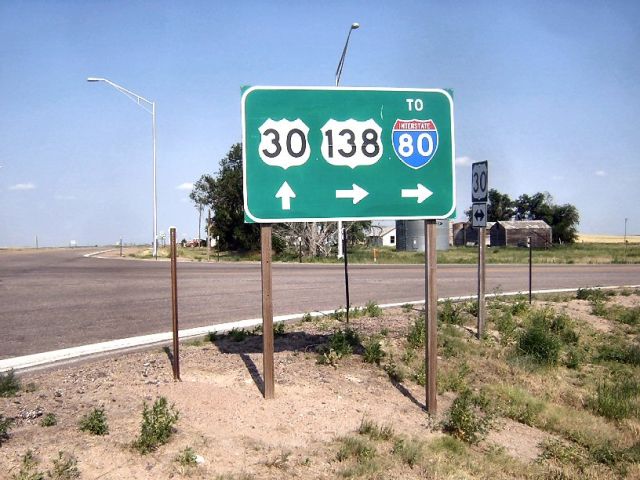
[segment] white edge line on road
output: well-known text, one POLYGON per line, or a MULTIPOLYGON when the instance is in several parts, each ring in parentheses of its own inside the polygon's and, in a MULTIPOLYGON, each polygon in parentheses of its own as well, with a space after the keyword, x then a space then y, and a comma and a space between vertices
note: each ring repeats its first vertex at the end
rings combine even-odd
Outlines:
POLYGON ((116 249, 109 249, 107 250, 106 250, 95 252, 84 254, 83 257, 88 258, 99 255, 115 250, 116 249))
MULTIPOLYGON (((133 337, 51 351, 0 360, 0 372, 12 370, 17 371, 91 355, 138 347, 147 346, 172 340, 172 332, 159 333, 133 337)), ((228 331, 234 328, 248 328, 263 324, 261 318, 250 319, 207 326, 188 329, 179 331, 179 338, 183 340, 193 337, 203 336, 209 333, 220 333, 228 331)), ((578 291, 580 288, 564 288, 532 291, 533 294, 565 293, 578 291)), ((298 313, 273 317, 274 322, 283 322, 300 319, 306 314, 298 313)), ((415 305, 424 304, 424 300, 418 300, 378 305, 382 308, 391 308, 406 305, 415 305)), ((477 295, 438 298, 438 301, 460 301, 477 299, 477 295)), ((486 294, 487 298, 527 294, 528 291, 509 292, 486 294)), ((607 289, 640 288, 640 285, 627 285, 623 286, 589 287, 587 288, 607 289)), ((335 310, 308 312, 311 317, 331 315, 335 310)))

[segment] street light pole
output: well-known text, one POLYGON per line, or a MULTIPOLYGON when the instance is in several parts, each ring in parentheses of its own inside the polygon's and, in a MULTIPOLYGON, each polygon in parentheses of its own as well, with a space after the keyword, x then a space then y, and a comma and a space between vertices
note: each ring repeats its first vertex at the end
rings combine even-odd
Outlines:
POLYGON ((157 245, 158 241, 157 224, 157 187, 156 136, 156 106, 155 102, 149 100, 111 81, 105 78, 97 77, 88 77, 87 82, 105 82, 128 97, 146 111, 152 115, 153 158, 153 243, 153 255, 157 260, 157 245))
MULTIPOLYGON (((336 70, 335 77, 335 86, 338 87, 339 85, 342 72, 350 38, 351 32, 359 28, 360 27, 359 23, 355 22, 350 27, 340 60, 336 70)), ((343 258, 343 240, 344 234, 342 222, 340 219, 338 222, 338 258, 343 258)))

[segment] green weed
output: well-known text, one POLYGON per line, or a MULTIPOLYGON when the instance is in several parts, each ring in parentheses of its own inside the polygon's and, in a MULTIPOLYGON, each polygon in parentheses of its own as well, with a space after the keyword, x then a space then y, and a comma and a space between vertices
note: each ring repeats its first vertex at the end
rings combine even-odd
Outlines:
POLYGON ((249 335, 249 333, 244 329, 240 329, 233 327, 228 333, 229 336, 232 341, 237 342, 241 342, 245 340, 249 335))
POLYGON ((414 321, 412 325, 411 325, 407 334, 407 341, 409 345, 412 349, 416 349, 420 348, 424 346, 425 338, 425 323, 423 317, 417 317, 414 321))
POLYGON ((79 423, 79 430, 100 436, 107 435, 109 431, 107 420, 104 409, 95 408, 89 413, 82 417, 79 423))
POLYGON ((80 472, 77 466, 77 460, 73 455, 60 451, 58 453, 58 457, 52 460, 53 465, 53 469, 47 472, 47 477, 56 480, 72 480, 80 477, 80 472))
POLYGON ((451 300, 447 299, 443 303, 439 313, 439 319, 441 322, 446 324, 461 325, 464 323, 464 320, 460 313, 459 309, 451 300))
POLYGON ((512 313, 508 311, 506 312, 502 312, 495 321, 496 328, 500 334, 500 342, 502 345, 506 345, 512 341, 515 337, 517 327, 517 323, 513 317, 512 313))
POLYGON ((337 454, 337 460, 341 462, 351 458, 355 458, 357 462, 363 462, 371 459, 375 457, 377 452, 375 446, 363 439, 358 437, 351 436, 349 437, 344 437, 340 439, 341 446, 337 454))
POLYGON ((457 369, 449 372, 444 372, 438 375, 438 389, 440 393, 449 391, 456 392, 461 392, 468 388, 467 385, 466 378, 471 370, 469 366, 465 361, 457 369))
POLYGON ((34 456, 32 451, 28 450, 23 456, 21 460, 20 469, 17 473, 12 475, 12 480, 44 480, 45 476, 43 472, 38 471, 38 461, 34 456))
POLYGON ((382 308, 379 307, 376 303, 372 301, 368 301, 365 306, 364 308, 364 312, 366 316, 371 317, 380 317, 382 314, 382 308))
POLYGON ((365 342, 364 347, 364 351, 363 358, 365 362, 380 365, 382 360, 386 355, 383 349, 379 338, 374 336, 370 338, 365 342))
POLYGON ((484 399, 474 394, 469 390, 463 390, 454 401, 443 426, 444 431, 459 439, 472 444, 478 443, 488 432, 492 422, 492 415, 486 411, 487 404, 484 399))
POLYGON ((42 420, 41 420, 40 424, 42 427, 46 427, 55 426, 57 423, 57 418, 55 414, 50 412, 43 416, 42 420))
POLYGON ((185 468, 193 467, 197 466, 197 456, 195 452, 191 447, 187 446, 184 450, 180 451, 175 457, 175 461, 185 468))
POLYGON ((0 446, 2 445, 3 441, 7 440, 9 436, 9 431, 11 426, 13 422, 13 420, 9 418, 5 418, 1 413, 0 416, 0 446))
POLYGON ((279 322, 273 325, 273 333, 275 337, 279 337, 285 334, 285 326, 284 322, 279 322))
POLYGON ((0 397, 11 397, 15 395, 20 389, 20 384, 19 380, 15 377, 13 369, 8 371, 9 372, 3 373, 0 372, 0 397))
POLYGON ((593 411, 597 414, 613 420, 620 420, 632 417, 639 417, 640 411, 640 381, 632 377, 621 376, 611 381, 603 381, 598 384, 595 397, 593 397, 589 403, 593 411))
POLYGON ((407 465, 412 468, 420 462, 423 456, 424 448, 423 443, 415 439, 399 438, 393 444, 392 453, 400 458, 407 465))
POLYGON ((393 434, 393 429, 390 425, 386 425, 380 426, 374 422, 365 418, 363 418, 359 427, 358 432, 359 434, 367 436, 372 440, 388 440, 392 438, 393 434))
POLYGON ((166 397, 159 397, 151 408, 147 407, 146 401, 143 405, 143 409, 140 435, 132 446, 142 454, 146 454, 155 450, 160 446, 167 443, 173 431, 173 427, 179 417, 179 413, 173 406, 169 406, 166 397))

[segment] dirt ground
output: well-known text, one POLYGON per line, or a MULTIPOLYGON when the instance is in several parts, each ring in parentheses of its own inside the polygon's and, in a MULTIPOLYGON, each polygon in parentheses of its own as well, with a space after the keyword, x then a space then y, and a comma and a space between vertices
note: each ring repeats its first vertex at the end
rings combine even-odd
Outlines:
MULTIPOLYGON (((425 390, 413 382, 395 386, 381 368, 362 362, 360 355, 344 359, 336 368, 317 364, 316 346, 325 342, 329 333, 316 322, 288 326, 286 334, 276 338, 275 370, 276 398, 267 402, 262 395, 262 360, 260 335, 237 344, 227 337, 200 345, 184 345, 181 350, 181 382, 174 382, 168 354, 159 348, 20 376, 23 386, 34 384, 13 398, 0 398, 0 412, 15 419, 9 438, 0 448, 0 478, 9 478, 18 471, 21 457, 29 448, 40 461, 41 470, 46 471, 59 451, 71 452, 77 459, 82 478, 121 479, 170 478, 186 473, 175 460, 176 455, 189 445, 205 462, 187 472, 193 478, 209 478, 224 475, 234 478, 335 478, 341 466, 336 461, 336 438, 355 433, 364 417, 382 425, 391 424, 395 432, 425 440, 444 435, 435 427, 440 418, 431 418, 424 412, 425 390), (158 396, 165 396, 180 413, 174 436, 154 453, 144 456, 130 448, 138 434, 143 402, 152 403, 158 396), (93 408, 105 408, 110 434, 101 437, 78 431, 78 420, 93 408), (40 426, 43 414, 56 413, 58 424, 51 427, 40 426)), ((531 460, 539 454, 537 445, 546 434, 509 421, 494 431, 486 442, 502 445, 509 454, 531 460), (523 435, 530 437, 532 441, 520 442, 523 435)), ((385 313, 384 325, 391 330, 406 331, 407 318, 399 311, 385 313)), ((380 319, 359 318, 354 322, 361 333, 380 331, 380 319)), ((389 478, 421 478, 421 473, 405 467, 406 471, 389 472, 389 478)), ((439 412, 447 412, 453 397, 453 393, 438 397, 439 412)))

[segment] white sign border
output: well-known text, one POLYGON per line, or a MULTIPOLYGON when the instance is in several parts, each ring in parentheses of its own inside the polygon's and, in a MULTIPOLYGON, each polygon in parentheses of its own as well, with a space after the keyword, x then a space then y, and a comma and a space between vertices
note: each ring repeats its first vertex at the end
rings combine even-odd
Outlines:
POLYGON ((288 86, 287 86, 253 86, 246 89, 242 94, 241 107, 243 162, 243 203, 245 215, 256 223, 316 222, 347 221, 374 220, 429 220, 446 219, 450 217, 456 209, 455 155, 455 129, 453 99, 449 93, 443 89, 395 88, 357 87, 288 86), (316 218, 312 217, 294 218, 258 218, 251 213, 248 207, 247 193, 246 156, 246 127, 245 122, 246 114, 245 109, 247 96, 255 90, 313 90, 360 91, 412 92, 429 93, 442 93, 448 98, 450 107, 451 129, 451 153, 453 189, 452 196, 452 207, 446 214, 435 216, 409 216, 347 217, 324 217, 316 218))

